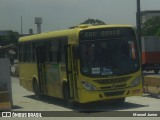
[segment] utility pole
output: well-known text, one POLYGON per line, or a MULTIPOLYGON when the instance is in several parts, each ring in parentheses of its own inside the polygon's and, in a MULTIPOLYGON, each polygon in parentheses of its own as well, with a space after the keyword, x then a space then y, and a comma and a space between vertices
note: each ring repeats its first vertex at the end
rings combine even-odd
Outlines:
POLYGON ((21 18, 21 36, 22 34, 22 23, 23 25, 22 20, 22 15, 21 18))
MULTIPOLYGON (((137 0, 137 12, 136 16, 137 26, 137 35, 139 44, 140 52, 140 60, 142 63, 142 45, 141 42, 142 44, 141 39, 141 11, 140 6, 141 8, 140 1, 141 0, 137 0)), ((142 80, 142 84, 144 84, 143 78, 142 80)), ((142 72, 142 71, 141 70, 141 72, 142 72)))
POLYGON ((141 8, 140 4, 140 0, 137 0, 137 12, 136 16, 137 30, 137 35, 140 48, 140 51, 142 51, 141 46, 141 13, 140 6, 141 8))

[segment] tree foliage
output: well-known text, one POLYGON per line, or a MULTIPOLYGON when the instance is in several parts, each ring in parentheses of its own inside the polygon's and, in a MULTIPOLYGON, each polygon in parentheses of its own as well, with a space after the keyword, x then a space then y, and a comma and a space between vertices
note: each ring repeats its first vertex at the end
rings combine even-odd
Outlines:
POLYGON ((82 24, 86 24, 99 25, 105 25, 105 22, 101 21, 102 20, 89 18, 88 19, 81 23, 82 24))
POLYGON ((154 17, 146 21, 142 26, 142 35, 145 36, 151 36, 160 35, 160 17, 158 16, 156 17, 154 17))
POLYGON ((159 28, 156 33, 156 36, 160 36, 160 28, 159 28))
POLYGON ((6 45, 13 44, 17 45, 18 43, 18 39, 19 35, 18 32, 8 31, 9 32, 5 35, 1 35, 0 38, 0 46, 5 46, 6 45))

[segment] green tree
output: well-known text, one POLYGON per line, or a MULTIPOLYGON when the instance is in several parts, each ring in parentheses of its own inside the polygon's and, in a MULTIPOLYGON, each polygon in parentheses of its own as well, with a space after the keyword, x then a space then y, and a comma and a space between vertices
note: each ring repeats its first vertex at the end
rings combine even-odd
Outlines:
POLYGON ((81 23, 82 24, 86 24, 99 25, 105 25, 105 22, 101 21, 102 20, 88 18, 88 19, 81 23))
POLYGON ((153 36, 157 35, 159 30, 160 30, 160 17, 158 16, 156 17, 154 17, 146 21, 142 26, 142 35, 145 36, 153 36))
POLYGON ((156 33, 156 36, 160 36, 160 28, 159 28, 156 33))
POLYGON ((13 44, 17 45, 18 44, 18 40, 19 36, 18 32, 8 31, 9 32, 5 35, 1 35, 0 38, 0 46, 5 46, 6 45, 13 44))

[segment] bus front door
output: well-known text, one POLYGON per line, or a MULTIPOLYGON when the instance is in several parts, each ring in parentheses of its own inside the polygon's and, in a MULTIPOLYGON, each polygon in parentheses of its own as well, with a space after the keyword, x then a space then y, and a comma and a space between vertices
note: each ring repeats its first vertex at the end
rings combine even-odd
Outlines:
POLYGON ((44 46, 42 47, 38 47, 36 50, 37 65, 38 72, 39 86, 40 93, 44 93, 46 90, 45 74, 45 53, 46 55, 45 51, 45 47, 44 46))
POLYGON ((74 56, 75 55, 74 52, 75 52, 74 50, 74 46, 72 46, 68 45, 66 49, 66 63, 67 79, 69 95, 71 100, 76 100, 78 99, 77 84, 77 72, 76 68, 77 64, 76 60, 74 56))

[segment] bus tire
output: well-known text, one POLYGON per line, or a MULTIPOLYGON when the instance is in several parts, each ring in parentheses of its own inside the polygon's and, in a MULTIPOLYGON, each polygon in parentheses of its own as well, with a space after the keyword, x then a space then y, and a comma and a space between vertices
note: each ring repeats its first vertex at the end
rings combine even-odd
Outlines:
POLYGON ((33 82, 33 91, 35 95, 35 98, 38 99, 40 98, 40 91, 39 86, 37 80, 34 79, 33 82))

